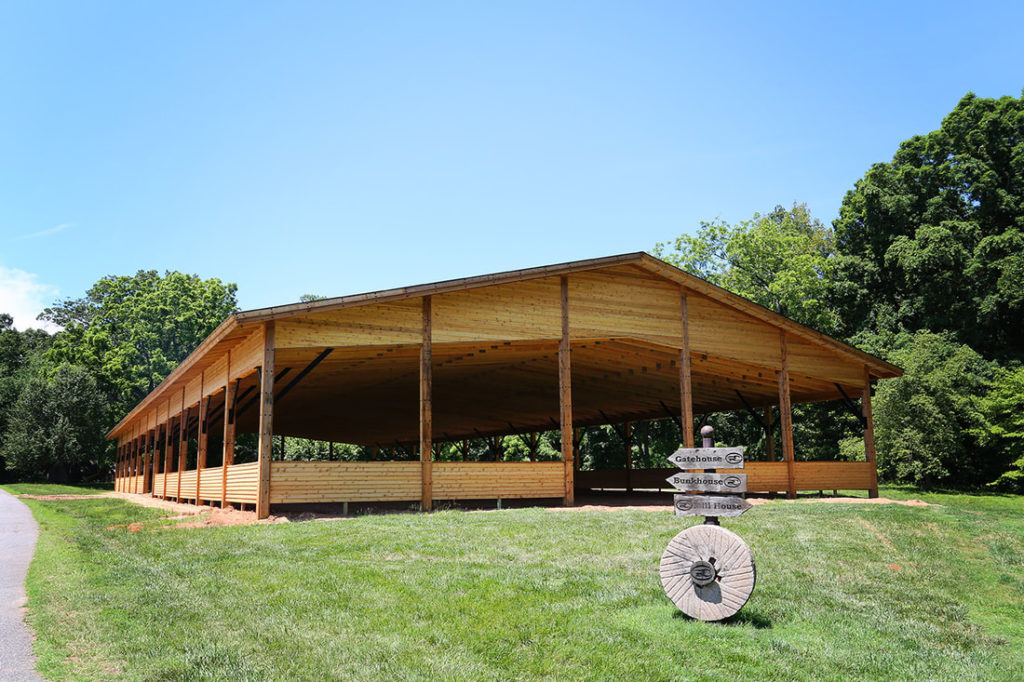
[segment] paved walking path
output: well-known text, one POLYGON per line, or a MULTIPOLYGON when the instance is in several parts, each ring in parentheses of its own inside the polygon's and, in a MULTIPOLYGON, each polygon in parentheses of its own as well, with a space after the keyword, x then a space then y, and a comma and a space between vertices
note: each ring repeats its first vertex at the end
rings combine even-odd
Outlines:
POLYGON ((34 551, 38 533, 38 527, 28 507, 15 497, 0 489, 0 682, 38 681, 43 679, 34 671, 35 659, 32 653, 32 637, 22 618, 24 605, 26 601, 25 576, 34 551))

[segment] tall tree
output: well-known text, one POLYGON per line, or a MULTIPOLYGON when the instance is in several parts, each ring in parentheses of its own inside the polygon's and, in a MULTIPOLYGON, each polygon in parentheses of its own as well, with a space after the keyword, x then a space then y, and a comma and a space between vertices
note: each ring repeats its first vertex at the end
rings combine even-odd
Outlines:
POLYGON ((54 366, 67 363, 83 366, 91 372, 108 397, 115 420, 127 412, 173 370, 228 315, 237 309, 235 284, 223 284, 219 279, 202 280, 198 276, 172 272, 140 271, 133 276, 109 276, 98 281, 83 298, 63 301, 42 313, 39 317, 64 327, 47 355, 54 366))
POLYGON ((49 480, 59 482, 78 479, 84 474, 105 475, 109 464, 108 450, 103 436, 107 419, 106 401, 92 376, 82 368, 66 365, 57 369, 51 378, 37 375, 28 381, 12 411, 8 433, 1 451, 7 468, 17 473, 21 480, 49 480))
POLYGON ((52 341, 52 337, 42 330, 30 329, 19 331, 13 327, 13 318, 7 314, 0 314, 0 479, 3 479, 5 468, 3 462, 2 447, 7 435, 11 413, 28 380, 38 371, 41 364, 41 357, 52 341))
POLYGON ((723 221, 702 221, 695 235, 684 234, 670 243, 658 243, 654 251, 658 257, 706 280, 758 303, 771 310, 826 333, 832 332, 837 326, 836 316, 829 304, 829 289, 834 241, 832 230, 811 216, 805 204, 794 204, 789 210, 779 206, 766 215, 756 214, 750 219, 731 225, 723 221))
POLYGON ((968 93, 935 131, 903 141, 891 162, 875 164, 845 197, 835 228, 838 254, 836 292, 842 300, 847 334, 863 329, 882 331, 950 330, 959 342, 967 344, 989 359, 1024 359, 1024 191, 1024 98, 985 99, 968 93))

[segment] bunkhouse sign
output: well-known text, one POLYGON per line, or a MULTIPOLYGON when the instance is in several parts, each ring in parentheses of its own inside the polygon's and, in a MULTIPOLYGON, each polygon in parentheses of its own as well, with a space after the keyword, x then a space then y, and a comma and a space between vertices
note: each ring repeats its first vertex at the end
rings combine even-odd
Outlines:
POLYGON ((683 472, 669 476, 666 480, 677 489, 685 491, 718 492, 745 492, 747 488, 747 476, 743 474, 728 474, 683 472))

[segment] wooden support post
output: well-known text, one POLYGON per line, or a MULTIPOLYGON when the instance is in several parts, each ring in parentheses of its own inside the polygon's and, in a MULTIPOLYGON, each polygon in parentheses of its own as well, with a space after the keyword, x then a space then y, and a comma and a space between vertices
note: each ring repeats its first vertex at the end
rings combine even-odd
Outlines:
POLYGON ((422 484, 421 503, 424 511, 430 511, 432 507, 432 319, 431 296, 424 296, 422 300, 422 339, 420 351, 420 372, 419 393, 420 415, 420 455, 422 470, 421 480, 422 484))
POLYGON ((188 433, 187 434, 188 411, 185 405, 185 389, 183 386, 182 391, 181 408, 179 428, 178 465, 178 474, 176 484, 176 501, 181 502, 181 485, 182 473, 185 469, 187 465, 188 433))
POLYGON ((682 445, 686 448, 694 448, 692 393, 690 344, 688 326, 688 308, 687 297, 685 290, 681 295, 681 345, 679 355, 682 445))
POLYGON ((764 408, 764 419, 766 439, 766 455, 767 461, 775 461, 775 446, 773 424, 773 416, 772 407, 769 405, 764 408))
POLYGON ((144 494, 150 492, 149 483, 149 477, 151 469, 151 456, 153 441, 153 435, 151 430, 147 430, 143 437, 142 466, 142 483, 140 492, 144 494))
POLYGON ((275 349, 275 326, 272 320, 264 323, 264 343, 260 389, 260 404, 258 453, 259 471, 257 505, 257 519, 263 519, 269 517, 269 497, 273 440, 274 377, 275 349))
POLYGON ((132 469, 131 474, 131 492, 134 494, 138 492, 138 479, 140 451, 140 436, 137 434, 133 442, 131 465, 132 469))
POLYGON ((563 501, 566 506, 574 505, 574 448, 571 385, 571 357, 568 277, 564 275, 560 277, 561 299, 561 335, 558 352, 561 447, 564 464, 564 494, 563 501))
POLYGON ((633 467, 632 456, 632 427, 631 422, 625 422, 623 433, 623 438, 625 450, 626 474, 626 482, 627 492, 632 492, 632 479, 631 475, 633 467))
POLYGON ((790 392, 788 369, 788 356, 785 332, 780 329, 781 368, 778 379, 783 457, 787 465, 787 497, 791 499, 796 497, 794 442, 793 437, 790 392))
POLYGON ((164 441, 163 489, 162 490, 162 499, 166 500, 169 496, 168 491, 169 486, 168 479, 172 464, 173 436, 173 422, 170 416, 170 402, 168 399, 167 409, 168 421, 167 419, 164 441))
MULTIPOLYGON (((196 427, 196 440, 199 446, 196 452, 196 504, 202 506, 203 502, 199 497, 199 481, 203 474, 203 469, 206 469, 206 460, 210 447, 210 441, 209 426, 208 422, 210 414, 210 402, 211 396, 207 396, 199 399, 199 423, 196 427)), ((203 386, 203 379, 199 379, 199 385, 203 386)))
POLYGON ((862 391, 862 414, 865 420, 865 427, 863 433, 865 448, 866 460, 871 466, 871 487, 868 492, 870 498, 878 498, 878 483, 876 457, 871 400, 871 377, 869 369, 864 367, 864 383, 862 391))
POLYGON ((500 436, 493 436, 492 439, 495 462, 499 462, 503 460, 503 454, 502 441, 500 436))
POLYGON ((572 431, 573 435, 573 452, 574 474, 580 470, 580 465, 582 458, 581 446, 582 438, 581 429, 578 427, 574 427, 572 431))
POLYGON ((230 371, 231 355, 229 350, 227 363, 228 367, 227 374, 229 378, 225 392, 225 401, 222 456, 222 480, 221 503, 222 508, 227 505, 227 490, 228 468, 234 464, 235 436, 236 436, 235 413, 238 385, 237 381, 230 381, 230 371))

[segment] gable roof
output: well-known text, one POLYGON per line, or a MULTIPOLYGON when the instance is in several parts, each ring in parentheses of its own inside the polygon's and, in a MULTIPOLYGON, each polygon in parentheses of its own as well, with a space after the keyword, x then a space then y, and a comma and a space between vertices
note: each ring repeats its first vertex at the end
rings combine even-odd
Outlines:
POLYGON ((902 369, 883 360, 790 319, 643 252, 624 254, 489 274, 351 295, 254 309, 231 314, 161 383, 108 432, 107 437, 112 438, 125 426, 154 404, 162 393, 201 363, 206 356, 220 344, 236 336, 240 330, 248 330, 268 321, 373 304, 405 300, 426 296, 596 270, 624 265, 637 267, 657 277, 674 282, 692 291, 794 335, 865 365, 873 377, 884 378, 902 376, 902 369))

